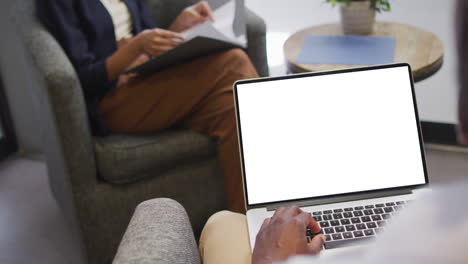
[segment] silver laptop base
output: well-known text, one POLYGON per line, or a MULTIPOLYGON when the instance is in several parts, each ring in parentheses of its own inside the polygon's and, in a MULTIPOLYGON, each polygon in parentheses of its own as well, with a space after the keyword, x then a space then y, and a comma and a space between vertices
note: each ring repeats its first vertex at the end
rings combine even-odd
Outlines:
POLYGON ((303 207, 326 204, 342 202, 346 202, 350 201, 367 199, 383 197, 399 195, 410 194, 412 193, 412 189, 398 189, 400 190, 381 191, 373 193, 358 194, 342 196, 338 197, 322 199, 316 199, 304 201, 296 201, 281 203, 279 203, 266 207, 267 211, 273 211, 281 207, 292 205, 295 205, 299 207, 303 207))

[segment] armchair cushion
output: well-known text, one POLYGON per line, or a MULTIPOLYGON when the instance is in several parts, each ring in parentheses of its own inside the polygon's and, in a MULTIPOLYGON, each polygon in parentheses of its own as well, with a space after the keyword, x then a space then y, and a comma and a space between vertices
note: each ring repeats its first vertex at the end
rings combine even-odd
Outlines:
POLYGON ((137 207, 128 227, 119 246, 117 253, 112 264, 141 264, 152 263, 171 264, 175 263, 192 264, 200 264, 200 257, 191 226, 186 211, 180 204, 173 200, 164 198, 160 198, 146 201, 142 203, 137 207))
POLYGON ((150 136, 134 136, 116 135, 105 137, 95 137, 95 146, 98 170, 101 178, 106 181, 111 183, 120 184, 136 182, 142 179, 151 177, 167 170, 183 164, 200 161, 208 157, 216 156, 216 149, 214 141, 210 138, 204 135, 191 131, 183 130, 185 131, 166 131, 150 136))

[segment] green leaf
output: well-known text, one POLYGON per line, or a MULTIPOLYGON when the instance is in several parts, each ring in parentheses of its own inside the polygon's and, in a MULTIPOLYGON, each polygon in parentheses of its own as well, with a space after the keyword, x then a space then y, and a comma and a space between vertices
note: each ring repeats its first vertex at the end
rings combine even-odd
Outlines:
POLYGON ((385 4, 385 8, 382 10, 387 11, 391 11, 391 7, 389 2, 386 2, 385 4))
MULTIPOLYGON (((391 9, 390 2, 387 0, 369 0, 370 6, 370 8, 375 10, 380 13, 380 12, 385 11, 391 11, 391 9)), ((356 1, 367 1, 365 0, 325 0, 325 2, 329 3, 334 7, 339 4, 340 4, 345 7, 346 6, 351 2, 356 1)))

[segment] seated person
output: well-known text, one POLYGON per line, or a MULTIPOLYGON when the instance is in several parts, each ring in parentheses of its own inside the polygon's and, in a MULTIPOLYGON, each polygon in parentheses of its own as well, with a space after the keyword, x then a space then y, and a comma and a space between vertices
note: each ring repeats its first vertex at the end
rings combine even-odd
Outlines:
POLYGON ((118 133, 140 135, 153 133, 172 127, 191 129, 216 138, 217 149, 225 181, 229 209, 238 212, 245 212, 243 196, 232 90, 233 83, 237 80, 258 77, 257 73, 247 55, 241 49, 234 49, 198 58, 183 64, 177 65, 145 77, 131 76, 125 75, 126 70, 148 60, 148 56, 157 56, 179 45, 185 39, 179 33, 209 19, 213 19, 212 12, 207 2, 203 1, 184 9, 174 20, 168 30, 158 28, 141 0, 42 0, 37 3, 37 13, 40 20, 61 45, 71 61, 78 75, 83 88, 93 131, 97 135, 106 135, 110 133, 118 133))
MULTIPOLYGON (((432 193, 408 206, 379 237, 376 242, 357 254, 342 254, 333 258, 322 259, 314 257, 322 250, 325 238, 321 235, 317 235, 308 243, 305 236, 306 228, 310 228, 314 233, 321 229, 311 216, 297 207, 279 208, 271 218, 265 220, 256 238, 255 247, 252 254, 249 242, 246 219, 244 215, 223 211, 212 216, 204 227, 200 240, 200 252, 205 264, 216 263, 238 263, 268 264, 282 262, 290 264, 323 263, 468 263, 468 210, 465 206, 468 202, 468 196, 465 192, 468 188, 468 181, 461 183, 440 187, 434 187, 432 193)), ((459 95, 459 139, 461 144, 468 145, 468 16, 464 15, 468 12, 468 1, 459 0, 458 5, 458 33, 459 69, 460 86, 459 95)))
POLYGON ((316 257, 322 249, 324 241, 323 235, 315 236, 308 244, 305 235, 307 226, 316 232, 320 228, 312 217, 297 207, 279 208, 271 219, 266 219, 257 236, 253 253, 251 254, 245 215, 224 211, 213 215, 208 221, 202 233, 200 240, 200 252, 205 264, 216 263, 239 264, 244 263, 263 264, 280 263, 297 264, 326 263, 330 264, 341 263, 468 263, 468 257, 466 239, 468 235, 468 211, 464 205, 468 202, 466 191, 468 187, 468 182, 464 183, 434 188, 432 193, 411 204, 385 228, 385 232, 379 235, 375 243, 359 250, 357 255, 352 251, 343 253, 323 259, 316 257))

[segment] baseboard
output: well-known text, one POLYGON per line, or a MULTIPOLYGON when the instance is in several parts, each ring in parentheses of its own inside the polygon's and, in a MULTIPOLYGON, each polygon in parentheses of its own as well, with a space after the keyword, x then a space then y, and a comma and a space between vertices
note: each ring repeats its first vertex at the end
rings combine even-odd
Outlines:
POLYGON ((458 144, 457 137, 456 126, 455 124, 434 122, 421 121, 421 130, 422 128, 423 139, 426 144, 429 143, 444 145, 454 146, 458 146, 463 147, 458 144))

